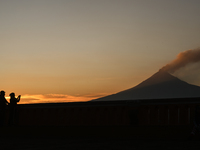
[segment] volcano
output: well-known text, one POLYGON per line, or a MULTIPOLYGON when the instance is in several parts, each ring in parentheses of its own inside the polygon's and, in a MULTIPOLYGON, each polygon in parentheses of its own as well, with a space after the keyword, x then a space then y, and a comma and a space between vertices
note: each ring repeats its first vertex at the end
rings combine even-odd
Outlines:
POLYGON ((200 87, 195 85, 193 85, 181 80, 165 71, 161 70, 158 71, 158 72, 154 74, 149 78, 142 82, 136 86, 127 90, 114 94, 100 98, 91 101, 105 101, 124 100, 131 100, 150 99, 157 99, 176 98, 185 98, 192 97, 190 98, 196 97, 200 97, 200 87))

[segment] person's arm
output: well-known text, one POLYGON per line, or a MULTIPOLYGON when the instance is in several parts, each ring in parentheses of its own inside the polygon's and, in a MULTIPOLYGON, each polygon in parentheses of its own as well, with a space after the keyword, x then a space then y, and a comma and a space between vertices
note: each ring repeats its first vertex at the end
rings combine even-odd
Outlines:
POLYGON ((9 104, 7 100, 5 98, 5 102, 7 106, 9 104))
POLYGON ((17 98, 17 102, 21 101, 20 100, 21 95, 20 94, 17 98))

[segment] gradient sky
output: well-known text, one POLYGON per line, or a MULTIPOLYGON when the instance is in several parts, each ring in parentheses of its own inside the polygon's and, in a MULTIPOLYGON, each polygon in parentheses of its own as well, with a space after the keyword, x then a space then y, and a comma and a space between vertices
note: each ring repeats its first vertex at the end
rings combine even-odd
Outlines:
MULTIPOLYGON (((11 92, 22 95, 21 103, 74 101, 84 101, 114 93, 133 87, 147 78, 156 72, 162 67, 174 59, 178 53, 189 49, 198 48, 200 45, 200 13, 199 8, 200 4, 200 0, 97 0, 0 0, 0 65, 1 73, 0 77, 1 89, 6 91, 6 97, 11 92)), ((200 85, 200 64, 196 63, 183 68, 175 73, 176 76, 192 84, 200 85)))

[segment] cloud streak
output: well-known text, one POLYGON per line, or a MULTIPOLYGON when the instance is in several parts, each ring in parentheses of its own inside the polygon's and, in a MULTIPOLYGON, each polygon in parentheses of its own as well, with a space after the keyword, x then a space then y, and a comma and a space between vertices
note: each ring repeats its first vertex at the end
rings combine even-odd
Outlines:
MULTIPOLYGON (((90 100, 98 98, 104 96, 108 95, 108 93, 100 93, 96 94, 80 95, 75 96, 62 94, 53 94, 37 95, 22 95, 20 102, 20 104, 24 104, 37 103, 51 103, 68 102, 79 102, 90 101, 90 100)), ((9 99, 8 97, 7 99, 9 99)))
POLYGON ((193 49, 187 50, 178 54, 176 59, 171 62, 160 69, 166 71, 170 73, 174 73, 175 72, 181 68, 187 66, 188 64, 195 63, 200 61, 200 48, 196 49, 193 49))

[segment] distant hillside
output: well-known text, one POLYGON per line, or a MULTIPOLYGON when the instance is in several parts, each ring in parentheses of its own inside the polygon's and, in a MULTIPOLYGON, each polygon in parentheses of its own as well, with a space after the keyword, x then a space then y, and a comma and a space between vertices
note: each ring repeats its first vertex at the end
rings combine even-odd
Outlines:
POLYGON ((200 97, 200 87, 195 85, 192 85, 175 77, 172 75, 164 71, 160 70, 149 78, 136 86, 130 89, 114 94, 104 97, 93 100, 91 101, 103 101, 122 100, 127 100, 146 99, 151 99, 170 98, 176 98, 195 97, 200 97))

